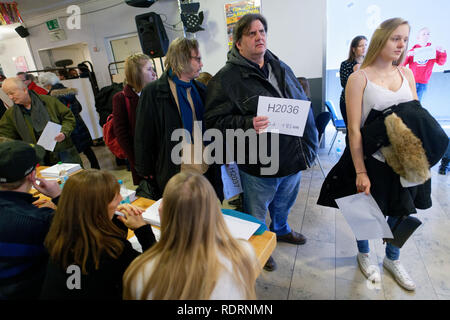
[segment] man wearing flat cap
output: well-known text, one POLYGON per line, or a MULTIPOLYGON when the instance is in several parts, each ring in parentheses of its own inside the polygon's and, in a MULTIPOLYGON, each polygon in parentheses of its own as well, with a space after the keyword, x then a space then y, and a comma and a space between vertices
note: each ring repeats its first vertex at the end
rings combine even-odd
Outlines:
POLYGON ((8 78, 3 82, 2 89, 14 103, 13 107, 9 108, 0 120, 0 136, 6 137, 17 140, 21 140, 29 143, 36 144, 46 125, 50 121, 61 125, 61 132, 53 138, 57 141, 54 152, 47 152, 43 164, 46 165, 54 165, 59 161, 69 163, 77 163, 82 164, 81 159, 69 136, 75 127, 75 118, 72 112, 56 98, 45 95, 38 95, 34 91, 28 90, 24 83, 17 77, 15 78, 8 78))
POLYGON ((8 141, 0 143, 0 272, 0 300, 33 299, 39 296, 43 279, 44 279, 48 256, 43 243, 49 229, 53 215, 53 209, 49 207, 43 207, 39 208, 33 204, 36 200, 29 192, 33 185, 41 194, 49 196, 55 204, 62 190, 56 181, 47 181, 43 179, 37 179, 35 168, 38 162, 38 158, 34 148, 25 142, 19 141, 8 141))

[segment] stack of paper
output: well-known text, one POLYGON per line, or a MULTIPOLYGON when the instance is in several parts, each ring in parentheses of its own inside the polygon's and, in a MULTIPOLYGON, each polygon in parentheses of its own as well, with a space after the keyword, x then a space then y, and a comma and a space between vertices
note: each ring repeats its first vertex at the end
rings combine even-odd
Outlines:
POLYGON ((260 226, 260 224, 245 220, 234 217, 224 214, 223 216, 225 221, 232 236, 237 239, 242 239, 247 240, 257 231, 260 226))
POLYGON ((78 164, 67 163, 64 163, 55 165, 40 171, 40 174, 44 177, 54 178, 58 178, 60 170, 65 170, 67 174, 70 174, 77 171, 81 170, 81 166, 78 164))
MULTIPOLYGON (((243 239, 247 240, 257 231, 260 226, 260 224, 245 220, 234 217, 229 215, 223 214, 223 216, 230 232, 234 238, 239 239, 243 239)), ((145 211, 142 215, 144 219, 151 224, 155 226, 160 226, 161 224, 158 209, 163 199, 160 199, 151 206, 145 210, 145 211)))
POLYGON ((145 210, 142 215, 145 221, 149 222, 152 225, 157 226, 159 227, 161 223, 160 222, 160 218, 158 209, 162 201, 162 197, 152 205, 145 210))

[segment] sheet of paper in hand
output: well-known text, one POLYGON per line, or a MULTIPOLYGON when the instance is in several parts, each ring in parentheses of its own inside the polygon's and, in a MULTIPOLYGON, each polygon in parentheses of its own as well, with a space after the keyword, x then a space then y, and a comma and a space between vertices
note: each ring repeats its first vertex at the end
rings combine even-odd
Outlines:
POLYGON ((435 59, 436 57, 436 48, 433 46, 428 46, 426 47, 418 48, 414 49, 414 62, 422 63, 426 63, 428 60, 435 59))
POLYGON ((62 125, 54 123, 50 121, 49 120, 43 131, 37 143, 37 144, 41 146, 46 150, 53 152, 54 149, 57 142, 56 143, 55 137, 60 133, 62 125))
POLYGON ((265 132, 275 132, 282 134, 302 137, 303 135, 311 103, 310 101, 261 96, 259 98, 257 114, 259 116, 267 116, 269 119, 269 125, 265 132))
POLYGON ((233 162, 229 164, 225 164, 221 166, 221 174, 223 185, 224 196, 226 200, 231 198, 238 194, 242 193, 243 191, 240 178, 239 171, 238 167, 236 163, 233 162))
POLYGON ((375 200, 371 195, 367 195, 363 193, 359 193, 353 195, 341 198, 335 200, 351 229, 358 240, 380 239, 385 238, 393 239, 393 234, 382 212, 378 206, 375 200))

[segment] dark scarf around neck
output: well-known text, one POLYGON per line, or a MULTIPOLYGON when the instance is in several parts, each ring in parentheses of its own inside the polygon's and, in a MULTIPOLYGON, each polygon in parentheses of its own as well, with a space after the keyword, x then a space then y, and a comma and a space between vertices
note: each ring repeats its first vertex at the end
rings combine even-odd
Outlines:
MULTIPOLYGON (((187 82, 180 80, 169 68, 168 75, 171 79, 175 83, 181 115, 184 128, 189 131, 192 136, 193 122, 193 116, 192 111, 187 95, 187 89, 191 87, 191 92, 190 92, 194 106, 196 114, 196 121, 203 121, 204 105, 200 95, 195 85, 193 80, 187 82)), ((201 128, 204 128, 203 123, 201 128)))
MULTIPOLYGON (((38 95, 31 90, 28 91, 31 101, 31 110, 30 114, 31 122, 34 131, 40 134, 44 129, 50 119, 49 114, 44 102, 40 99, 38 95)), ((21 109, 18 105, 14 112, 14 116, 16 123, 17 130, 24 141, 32 143, 35 143, 35 137, 32 136, 21 109)))

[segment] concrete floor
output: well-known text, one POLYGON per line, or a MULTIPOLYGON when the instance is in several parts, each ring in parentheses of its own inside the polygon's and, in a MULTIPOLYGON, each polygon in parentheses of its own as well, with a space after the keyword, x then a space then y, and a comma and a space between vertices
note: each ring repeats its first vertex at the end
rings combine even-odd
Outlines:
MULTIPOLYGON (((450 298, 450 173, 445 176, 437 174, 438 165, 432 168, 432 193, 433 207, 427 210, 419 210, 417 216, 423 223, 401 250, 400 259, 418 286, 415 292, 409 292, 399 287, 389 272, 383 269, 384 247, 381 240, 370 240, 373 263, 378 265, 381 272, 382 282, 379 286, 369 283, 359 269, 356 259, 357 249, 354 235, 339 210, 315 205, 324 179, 318 164, 312 168, 303 172, 299 194, 289 217, 289 224, 295 230, 305 235, 308 239, 307 244, 299 246, 285 243, 278 243, 273 255, 279 268, 273 272, 262 271, 256 285, 258 300, 306 300, 310 299, 339 300, 359 299, 370 300, 425 299, 434 300, 441 299, 446 300, 450 298)), ((133 189, 130 172, 124 167, 116 167, 114 158, 105 146, 94 147, 102 169, 111 171, 118 179, 122 179, 128 188, 133 189)), ((319 154, 325 174, 333 167, 339 157, 339 150, 343 150, 345 146, 344 137, 340 134, 328 157, 328 144, 319 154)), ((327 142, 331 137, 334 133, 334 127, 328 126, 326 133, 327 142)), ((90 167, 83 154, 82 156, 86 168, 90 167)))

